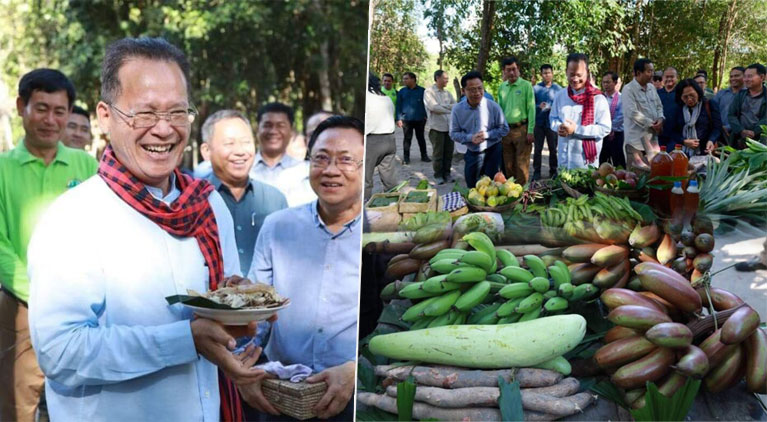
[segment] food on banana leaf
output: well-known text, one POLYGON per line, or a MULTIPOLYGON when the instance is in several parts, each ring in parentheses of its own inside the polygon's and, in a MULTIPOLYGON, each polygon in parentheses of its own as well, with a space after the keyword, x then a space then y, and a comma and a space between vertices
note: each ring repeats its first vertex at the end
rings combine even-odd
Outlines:
POLYGON ((412 191, 408 193, 404 201, 404 202, 415 203, 427 203, 429 200, 429 191, 412 191))
POLYGON ((372 200, 369 205, 370 208, 374 208, 385 207, 393 203, 397 202, 399 198, 396 196, 389 196, 383 197, 377 197, 372 200))
POLYGON ((235 309, 260 309, 277 307, 282 305, 288 300, 278 294, 273 286, 262 283, 257 283, 253 284, 245 284, 229 287, 224 287, 217 290, 200 294, 192 290, 188 291, 192 295, 198 295, 220 304, 227 305, 235 309))

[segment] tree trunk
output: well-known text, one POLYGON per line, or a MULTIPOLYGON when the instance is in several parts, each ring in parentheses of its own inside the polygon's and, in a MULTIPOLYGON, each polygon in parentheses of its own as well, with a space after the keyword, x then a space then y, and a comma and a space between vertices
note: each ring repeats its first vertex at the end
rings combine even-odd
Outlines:
POLYGON ((490 47, 492 40, 492 29, 495 7, 495 2, 490 0, 483 0, 483 10, 481 26, 481 40, 477 64, 477 70, 484 76, 489 54, 490 47))
POLYGON ((726 67, 726 63, 728 48, 733 26, 736 19, 737 11, 736 4, 738 0, 732 0, 729 5, 727 11, 721 18, 719 23, 718 40, 714 58, 714 67, 712 71, 713 75, 713 86, 719 88, 723 80, 724 71, 726 67))

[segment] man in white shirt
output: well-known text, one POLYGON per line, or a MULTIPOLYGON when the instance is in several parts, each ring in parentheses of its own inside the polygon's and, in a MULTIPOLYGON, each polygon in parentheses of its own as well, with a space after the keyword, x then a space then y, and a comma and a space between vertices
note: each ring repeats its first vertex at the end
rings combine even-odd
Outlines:
POLYGON ((429 138, 433 147, 432 162, 436 182, 441 185, 447 182, 455 182, 450 175, 453 150, 453 142, 449 136, 450 124, 450 117, 453 106, 456 102, 451 93, 445 89, 449 81, 448 75, 442 70, 437 70, 434 74, 435 83, 424 92, 424 103, 428 116, 428 122, 430 127, 429 138))
POLYGON ((652 61, 646 58, 640 58, 634 64, 634 79, 624 87, 622 94, 624 121, 624 148, 627 166, 649 171, 649 164, 656 153, 660 151, 658 143, 658 135, 662 132, 664 119, 663 106, 657 91, 651 83, 654 69, 652 61))
POLYGON ((169 305, 164 298, 193 289, 203 293, 225 284, 225 277, 240 273, 231 217, 221 197, 208 182, 190 178, 175 168, 188 141, 194 114, 188 96, 189 65, 182 51, 160 38, 125 38, 107 47, 102 70, 102 100, 96 108, 100 126, 111 139, 99 166, 98 175, 65 193, 54 202, 35 230, 28 251, 28 269, 31 285, 29 308, 30 336, 46 381, 46 398, 52 421, 149 420, 189 420, 218 421, 220 415, 238 411, 238 396, 228 396, 222 410, 216 366, 236 384, 257 382, 265 373, 251 367, 260 353, 253 347, 240 356, 233 356, 236 336, 254 333, 255 325, 237 330, 206 318, 194 318, 191 310, 179 304, 169 305), (94 212, 83 214, 84 205, 94 212))
POLYGON ((251 177, 256 180, 274 186, 284 194, 290 207, 297 206, 317 199, 309 184, 309 166, 308 162, 289 156, 286 151, 293 136, 294 110, 285 104, 274 102, 262 106, 258 111, 258 126, 257 135, 259 146, 259 150, 255 157, 253 166, 251 170, 251 177))

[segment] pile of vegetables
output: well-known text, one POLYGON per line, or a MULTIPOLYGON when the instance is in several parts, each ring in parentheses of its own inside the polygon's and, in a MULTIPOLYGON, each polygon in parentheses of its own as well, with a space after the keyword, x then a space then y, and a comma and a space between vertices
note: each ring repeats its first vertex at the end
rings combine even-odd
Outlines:
MULTIPOLYGON (((755 169, 738 164, 740 155, 731 154, 726 158, 717 163, 710 159, 707 166, 707 175, 700 185, 700 198, 699 213, 714 219, 744 218, 753 222, 760 223, 767 222, 767 170, 763 164, 755 169)), ((767 158, 767 152, 759 152, 763 154, 767 158)))
MULTIPOLYGON (((543 227, 551 229, 562 229, 563 233, 569 236, 595 242, 616 243, 625 243, 631 231, 639 221, 643 221, 643 217, 632 206, 630 201, 626 198, 604 194, 597 192, 594 197, 582 196, 576 199, 569 197, 549 207, 541 212, 541 223, 543 227)), ((555 235, 560 233, 556 230, 552 230, 555 235)))
POLYGON ((477 181, 475 186, 470 189, 466 198, 471 205, 493 207, 504 205, 517 199, 522 195, 524 188, 520 185, 514 182, 514 178, 507 180, 502 172, 498 172, 492 180, 486 175, 477 181))

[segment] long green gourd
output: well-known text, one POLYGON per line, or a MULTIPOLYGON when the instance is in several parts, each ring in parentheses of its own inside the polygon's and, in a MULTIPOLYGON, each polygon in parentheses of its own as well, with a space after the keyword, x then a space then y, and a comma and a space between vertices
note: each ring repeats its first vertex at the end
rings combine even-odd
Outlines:
POLYGON ((576 347, 584 337, 586 329, 586 320, 578 314, 551 316, 524 322, 504 325, 456 325, 379 335, 371 339, 369 346, 372 353, 393 359, 477 368, 497 368, 532 367, 562 355, 576 347))

